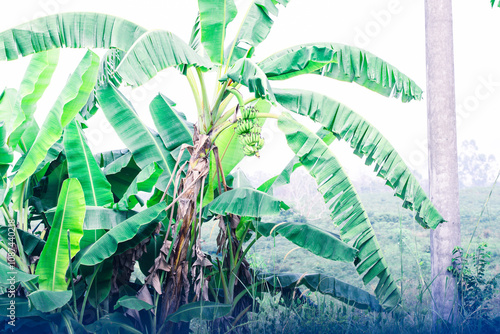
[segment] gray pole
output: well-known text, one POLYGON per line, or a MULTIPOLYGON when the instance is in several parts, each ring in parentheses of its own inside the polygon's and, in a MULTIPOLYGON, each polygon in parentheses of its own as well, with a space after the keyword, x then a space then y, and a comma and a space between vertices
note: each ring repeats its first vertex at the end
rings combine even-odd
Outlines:
POLYGON ((457 288, 455 281, 447 269, 451 264, 453 248, 460 245, 459 187, 458 180, 457 143, 455 101, 453 39, 452 0, 425 0, 426 51, 427 69, 427 93, 429 162, 429 171, 430 193, 431 200, 447 222, 440 225, 436 230, 432 231, 430 236, 431 250, 431 279, 436 278, 433 283, 431 289, 434 301, 433 308, 433 318, 436 330, 440 319, 453 324, 457 322, 458 311, 457 288))

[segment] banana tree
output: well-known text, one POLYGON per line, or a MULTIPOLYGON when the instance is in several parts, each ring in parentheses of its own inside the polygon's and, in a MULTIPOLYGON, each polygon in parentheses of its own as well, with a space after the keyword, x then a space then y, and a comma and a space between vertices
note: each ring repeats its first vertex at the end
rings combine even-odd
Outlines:
MULTIPOLYGON (((1 195, 5 224, 14 221, 17 228, 17 268, 30 275, 22 286, 35 302, 38 291, 48 291, 46 269, 51 270, 46 261, 34 262, 25 249, 21 234, 32 232, 37 221, 45 227, 39 242, 46 240, 44 247, 66 247, 68 259, 51 264, 67 276, 72 294, 64 305, 54 303, 49 310, 64 309, 82 326, 88 301, 94 309, 98 320, 90 329, 103 328, 123 318, 109 310, 110 303, 123 310, 139 329, 162 333, 195 316, 208 321, 222 317, 217 328, 230 328, 243 319, 251 306, 242 298, 272 285, 270 277, 288 282, 280 287, 303 285, 359 307, 391 310, 399 306, 400 294, 364 208, 348 176, 329 147, 334 139, 347 140, 356 155, 361 156, 402 200, 403 207, 414 210, 416 221, 425 228, 434 228, 443 221, 401 157, 377 129, 350 108, 324 95, 310 91, 273 89, 272 82, 310 73, 356 84, 374 92, 406 102, 421 99, 422 91, 414 81, 385 61, 360 48, 334 43, 318 43, 293 46, 259 61, 253 59, 254 50, 269 35, 275 18, 288 0, 251 1, 235 35, 229 37, 227 27, 236 17, 237 10, 233 0, 198 1, 199 11, 188 43, 168 31, 146 29, 129 21, 109 15, 90 13, 63 13, 37 19, 0 33, 0 60, 12 60, 29 55, 33 57, 19 91, 5 90, 0 101, 1 195), (245 256, 258 238, 278 234, 319 256, 335 261, 351 261, 366 285, 376 279, 375 296, 333 278, 321 279, 317 276, 276 276, 272 273, 251 274, 245 256), (272 226, 260 219, 287 209, 287 205, 273 196, 273 189, 289 182, 292 172, 303 166, 315 180, 332 216, 332 232, 310 225, 285 222, 272 226), (170 66, 177 68, 188 82, 196 107, 197 124, 190 124, 169 98, 159 93, 148 106, 156 129, 148 127, 119 89, 123 86, 139 87, 170 66), (281 173, 254 190, 242 175, 232 173, 237 165, 258 156, 265 142, 260 133, 265 122, 277 122, 295 156, 281 173), (96 54, 89 50, 40 128, 33 117, 37 102, 48 85, 56 63, 59 48, 109 49, 100 63, 96 54), (85 139, 86 120, 101 111, 125 145, 127 149, 92 155, 85 139), (85 216, 65 225, 61 218, 68 186, 65 180, 82 191, 79 207, 84 208, 85 216), (200 241, 200 225, 213 219, 219 222, 218 252, 223 256, 214 258, 203 252, 200 241), (131 290, 128 282, 138 265, 147 277, 143 286, 131 290), (308 117, 323 127, 315 134, 295 118, 308 117), (206 76, 217 75, 215 86, 209 89, 206 76), (145 203, 138 195, 140 190, 152 193, 145 203), (69 230, 69 241, 63 246, 64 229, 69 230), (22 155, 14 164, 14 151, 22 155)), ((59 275, 58 290, 67 290, 59 275)))

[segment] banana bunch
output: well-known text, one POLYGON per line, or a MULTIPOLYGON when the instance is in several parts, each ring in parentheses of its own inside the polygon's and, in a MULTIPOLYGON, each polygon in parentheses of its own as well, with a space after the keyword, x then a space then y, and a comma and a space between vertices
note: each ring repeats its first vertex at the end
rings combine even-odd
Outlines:
POLYGON ((243 146, 243 151, 245 155, 250 156, 259 156, 259 150, 264 146, 264 140, 261 136, 261 128, 255 120, 258 110, 252 106, 247 108, 243 108, 241 112, 242 118, 238 120, 238 123, 235 129, 235 133, 239 136, 239 140, 243 146))

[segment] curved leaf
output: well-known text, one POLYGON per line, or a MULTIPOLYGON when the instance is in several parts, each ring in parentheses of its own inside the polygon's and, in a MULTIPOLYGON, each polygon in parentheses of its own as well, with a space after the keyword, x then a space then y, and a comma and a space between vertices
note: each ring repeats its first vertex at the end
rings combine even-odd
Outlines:
POLYGON ((38 291, 31 293, 28 297, 31 302, 36 310, 43 312, 50 312, 62 307, 68 303, 71 299, 72 295, 72 291, 50 291, 38 290, 38 291))
MULTIPOLYGON (((22 243, 24 251, 28 256, 39 256, 45 245, 46 241, 33 234, 20 229, 18 229, 18 233, 22 243)), ((0 235, 3 240, 5 244, 8 244, 9 236, 8 237, 9 227, 7 226, 0 226, 0 235)))
POLYGON ((279 234, 295 244, 309 251, 314 254, 330 260, 337 261, 351 262, 354 261, 358 250, 343 242, 338 235, 319 228, 311 224, 294 222, 255 222, 254 220, 253 225, 258 232, 266 237, 270 236, 272 230, 274 235, 279 234))
POLYGON ((166 97, 160 93, 151 101, 149 108, 156 128, 167 150, 172 151, 184 144, 192 145, 193 143, 192 137, 194 129, 193 124, 188 122, 185 115, 176 111, 173 107, 176 105, 166 97))
POLYGON ((242 22, 237 35, 232 45, 232 52, 231 59, 227 62, 231 65, 246 55, 249 48, 244 45, 245 43, 254 48, 266 39, 271 29, 274 22, 271 15, 276 16, 278 15, 278 9, 275 4, 277 2, 285 6, 287 5, 288 1, 278 1, 274 2, 271 0, 253 0, 242 22))
POLYGON ((397 305, 400 299, 400 293, 392 277, 364 208, 352 184, 335 157, 326 144, 316 135, 296 121, 288 113, 283 113, 278 120, 278 127, 284 132, 289 146, 300 160, 311 176, 315 177, 318 188, 330 210, 332 219, 335 224, 341 227, 340 232, 342 240, 346 242, 353 240, 353 247, 359 250, 355 263, 357 272, 361 275, 366 285, 377 276, 379 280, 375 293, 381 305, 385 307, 393 307, 397 305))
MULTIPOLYGON (((132 153, 135 161, 141 169, 154 162, 157 162, 163 171, 164 178, 168 180, 171 176, 171 170, 175 164, 175 162, 159 138, 154 135, 142 121, 128 102, 116 88, 111 84, 97 88, 97 95, 100 105, 106 117, 117 133, 120 138, 132 153)), ((166 184, 160 190, 165 191, 166 184)))
POLYGON ((2 261, 0 261, 0 288, 2 292, 10 288, 11 285, 18 285, 15 283, 34 281, 38 279, 39 276, 26 273, 13 266, 2 261))
POLYGON ((0 316, 5 317, 9 317, 10 313, 9 307, 11 307, 11 300, 16 304, 11 308, 15 309, 15 314, 16 318, 20 318, 36 316, 41 316, 42 313, 32 308, 28 299, 27 298, 17 297, 11 298, 6 295, 0 295, 0 316))
POLYGON ((85 215, 85 200, 82 188, 77 179, 67 179, 63 183, 51 229, 45 246, 42 252, 35 272, 39 277, 39 286, 41 290, 58 291, 63 291, 67 289, 68 284, 65 279, 65 274, 69 264, 67 230, 70 230, 71 254, 76 254, 79 249, 79 242, 83 234, 83 223, 85 215))
MULTIPOLYGON (((33 115, 36 109, 36 105, 48 86, 58 63, 59 57, 59 49, 39 53, 34 55, 33 55, 24 76, 19 89, 18 96, 20 108, 24 114, 24 118, 23 123, 9 136, 9 145, 14 148, 22 137, 23 133, 32 125, 33 119, 33 115)), ((21 146, 27 148, 26 143, 21 143, 21 146)))
POLYGON ((35 141, 14 179, 13 182, 16 186, 27 179, 36 169, 39 163, 43 161, 49 148, 61 137, 63 129, 69 123, 85 104, 95 84, 99 62, 99 58, 96 54, 89 50, 84 57, 73 74, 71 76, 62 91, 54 105, 49 112, 35 141))
POLYGON ((65 47, 76 48, 103 48, 107 49, 114 48, 127 51, 137 38, 146 33, 145 29, 126 20, 114 16, 95 13, 64 13, 44 17, 19 25, 12 29, 0 33, 0 60, 13 60, 19 57, 52 49, 65 47))
POLYGON ((248 87, 249 91, 254 93, 256 98, 264 98, 271 101, 275 101, 274 95, 266 75, 259 66, 249 59, 245 58, 237 61, 220 80, 224 81, 229 78, 233 81, 239 83, 248 87))
MULTIPOLYGON (((126 164, 125 162, 125 167, 132 155, 131 152, 127 149, 117 149, 119 150, 114 150, 98 153, 93 155, 100 168, 106 168, 117 160, 123 156, 128 156, 128 159, 126 164)), ((106 171, 105 174, 107 174, 106 171)))
POLYGON ((111 192, 111 186, 106 179, 94 158, 86 142, 80 126, 75 119, 68 124, 64 132, 64 145, 68 166, 69 177, 78 179, 82 186, 85 196, 86 205, 91 206, 102 206, 113 203, 113 196, 111 192))
POLYGON ((226 35, 226 27, 236 17, 237 9, 233 0, 198 0, 199 14, 201 29, 201 41, 212 62, 220 64, 224 64, 224 43, 226 35))
POLYGON ((286 207, 286 204, 279 200, 263 192, 250 188, 236 188, 220 195, 207 206, 208 210, 214 213, 222 215, 231 214, 248 217, 259 217, 270 216, 279 214, 281 208, 286 207))
POLYGON ((88 266, 94 266, 115 255, 134 247, 151 234, 158 224, 158 218, 166 208, 166 204, 162 202, 139 213, 128 219, 112 229, 93 244, 90 247, 80 261, 81 265, 88 266))
MULTIPOLYGON (((131 210, 127 211, 119 211, 111 209, 99 207, 90 206, 86 206, 86 210, 85 217, 83 224, 83 230, 89 230, 104 229, 108 230, 115 227, 127 219, 131 217, 137 213, 137 212, 131 210)), ((54 217, 55 210, 52 209, 45 212, 48 223, 52 225, 54 217)))
POLYGON ((164 31, 152 31, 145 34, 138 39, 123 58, 117 69, 117 73, 122 77, 123 81, 135 87, 139 86, 150 80, 160 71, 173 66, 184 65, 200 67, 205 70, 211 67, 210 62, 201 57, 182 40, 170 32, 164 31))
POLYGON ((395 195, 403 199, 403 207, 414 210, 416 220, 425 228, 434 228, 445 221, 432 204, 406 164, 386 138, 379 133, 377 129, 356 113, 344 105, 326 96, 313 92, 298 90, 277 90, 276 94, 277 102, 289 110, 308 117, 322 125, 337 136, 349 142, 355 153, 359 156, 366 156, 366 166, 375 163, 376 174, 385 179, 388 186, 395 190, 395 195))
POLYGON ((145 301, 139 299, 135 296, 122 296, 116 303, 114 307, 115 310, 120 307, 124 307, 129 309, 138 310, 136 311, 145 310, 149 310, 153 308, 154 306, 145 302, 145 301))
POLYGON ((374 296, 363 290, 354 286, 341 281, 331 276, 320 274, 309 274, 285 273, 279 274, 261 274, 258 279, 264 280, 272 287, 280 289, 294 289, 300 285, 304 285, 311 291, 329 295, 345 303, 361 309, 369 309, 372 311, 380 312, 382 309, 378 301, 374 296))
POLYGON ((393 66, 372 54, 366 51, 353 47, 341 44, 329 43, 312 43, 292 47, 279 52, 273 55, 259 63, 260 68, 264 71, 270 80, 282 80, 303 74, 314 73, 342 81, 353 82, 385 96, 401 97, 403 102, 408 102, 412 100, 420 100, 422 95, 422 89, 412 80, 393 66))
POLYGON ((158 178, 163 172, 156 163, 152 163, 144 168, 137 176, 132 182, 120 201, 115 205, 117 209, 122 210, 128 210, 133 208, 139 203, 135 196, 141 191, 147 192, 151 192, 157 182, 158 178))
POLYGON ((206 301, 200 301, 182 305, 177 311, 169 315, 165 320, 176 323, 181 322, 189 322, 194 319, 198 319, 206 321, 211 321, 224 316, 228 314, 231 310, 232 306, 229 304, 223 304, 214 302, 206 301))

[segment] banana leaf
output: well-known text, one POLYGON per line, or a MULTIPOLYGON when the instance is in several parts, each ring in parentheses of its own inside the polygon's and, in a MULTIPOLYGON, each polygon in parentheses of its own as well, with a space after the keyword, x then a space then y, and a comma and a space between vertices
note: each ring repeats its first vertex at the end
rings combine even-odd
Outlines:
POLYGON ((412 100, 420 100, 422 96, 422 90, 416 83, 396 68, 383 60, 368 52, 358 48, 346 45, 333 43, 310 43, 289 48, 274 54, 259 63, 260 67, 270 80, 282 80, 294 77, 299 75, 312 73, 347 82, 354 82, 373 91, 385 96, 401 97, 402 102, 408 102, 412 100))
POLYGON ((10 312, 9 307, 12 307, 14 309, 16 318, 21 318, 39 316, 44 315, 39 311, 33 309, 28 299, 27 298, 17 297, 11 298, 6 295, 0 295, 0 317, 10 317, 10 312), (15 304, 13 307, 11 306, 13 301, 15 304))
POLYGON ((247 217, 260 217, 277 215, 283 209, 288 209, 288 206, 283 202, 263 192, 250 188, 237 188, 223 193, 216 198, 206 206, 203 215, 206 220, 209 216, 209 212, 222 215, 232 214, 247 217))
POLYGON ((374 296, 359 288, 339 280, 331 276, 320 274, 279 273, 281 274, 259 274, 256 279, 266 281, 269 290, 273 290, 294 289, 301 285, 305 286, 312 292, 319 292, 323 294, 329 295, 345 303, 361 309, 368 309, 372 311, 380 312, 382 307, 374 296))
POLYGON ((51 312, 66 305, 71 299, 72 295, 72 291, 54 291, 38 290, 38 291, 31 293, 28 297, 30 301, 36 310, 43 312, 51 312))
POLYGON ((254 0, 251 3, 243 19, 235 39, 232 44, 229 57, 231 58, 228 62, 229 65, 233 65, 238 60, 246 56, 250 46, 251 47, 255 48, 266 39, 271 29, 274 22, 271 16, 277 16, 279 11, 275 4, 279 3, 284 6, 288 5, 288 1, 280 0, 281 1, 263 0, 254 0), (249 47, 244 46, 248 43, 249 47))
POLYGON ((273 222, 253 221, 254 230, 266 237, 271 236, 271 230, 273 235, 279 234, 290 241, 314 254, 333 261, 353 262, 355 260, 358 250, 350 246, 341 240, 339 236, 331 232, 322 229, 308 223, 292 222, 273 222))
POLYGON ((122 296, 116 303, 114 307, 114 310, 119 309, 117 308, 122 307, 139 311, 144 310, 149 310, 153 308, 154 306, 145 302, 145 301, 139 299, 135 296, 122 296))
POLYGON ((403 200, 403 207, 415 211, 415 219, 425 228, 436 228, 444 220, 422 189, 406 164, 386 138, 374 127, 359 115, 346 106, 328 97, 318 93, 300 90, 277 90, 275 94, 278 102, 286 109, 308 117, 324 126, 328 130, 332 132, 338 137, 350 143, 356 155, 366 157, 366 166, 375 163, 375 170, 378 176, 386 180, 386 184, 395 190, 395 195, 403 200))
POLYGON ((201 27, 201 42, 203 45, 205 50, 213 63, 222 64, 224 63, 224 43, 226 36, 226 27, 236 17, 237 9, 233 0, 198 0, 199 16, 199 23, 201 27))
POLYGON ((353 247, 359 250, 355 261, 356 269, 366 285, 375 278, 379 278, 375 293, 380 304, 388 309, 394 307, 399 303, 400 293, 387 265, 366 212, 352 184, 335 157, 326 144, 316 135, 295 120, 287 113, 282 113, 278 120, 278 127, 285 135, 289 146, 309 173, 316 181, 318 188, 330 210, 333 223, 340 227, 341 239, 345 242, 353 241, 353 247))
POLYGON ((140 86, 148 81, 161 71, 169 67, 181 65, 195 66, 204 70, 211 68, 212 64, 207 60, 201 57, 182 40, 170 32, 155 30, 146 33, 139 38, 125 55, 117 68, 117 72, 121 77, 124 82, 135 87, 140 86))
POLYGON ((83 233, 83 223, 85 215, 85 200, 82 188, 77 179, 67 179, 63 183, 51 229, 45 246, 42 252, 35 272, 39 277, 39 286, 41 290, 56 291, 63 291, 67 289, 68 284, 65 279, 65 273, 69 265, 68 242, 67 231, 70 230, 70 242, 71 254, 76 254, 79 249, 79 243, 83 233))
POLYGON ((149 106, 150 112, 157 130, 167 150, 172 151, 184 144, 192 145, 193 143, 192 137, 194 129, 192 123, 188 122, 185 115, 177 111, 173 108, 175 104, 160 92, 152 101, 149 106))
MULTIPOLYGON (((120 138, 132 153, 135 161, 141 169, 156 161, 163 171, 163 181, 171 179, 172 170, 175 165, 175 161, 166 149, 160 138, 154 135, 138 116, 129 103, 113 85, 111 84, 104 86, 100 86, 97 92, 98 101, 106 117, 117 133, 120 138)), ((164 191, 167 184, 160 184, 156 186, 164 191)), ((173 192, 173 187, 168 190, 173 192)))
POLYGON ((81 126, 74 120, 69 123, 64 132, 64 146, 68 164, 69 177, 78 179, 82 186, 84 193, 87 206, 101 206, 108 205, 113 203, 113 196, 111 192, 111 186, 102 172, 93 156, 87 144, 81 126))
MULTIPOLYGON (((124 221, 129 218, 135 215, 137 212, 131 210, 125 211, 120 211, 107 208, 91 206, 86 206, 86 211, 85 218, 83 224, 83 230, 89 230, 102 229, 109 230, 117 226, 124 221)), ((49 225, 53 224, 55 209, 52 209, 45 212, 46 217, 49 225)))
POLYGON ((48 150, 61 136, 64 129, 85 104, 95 84, 99 60, 98 56, 91 51, 88 51, 66 84, 54 105, 49 112, 33 145, 24 160, 18 172, 13 179, 13 183, 17 185, 27 179, 36 169, 39 163, 42 162, 48 150))
POLYGON ((143 169, 132 182, 120 201, 114 207, 119 210, 129 210, 135 207, 139 203, 135 196, 141 191, 146 192, 151 192, 157 182, 158 178, 163 172, 159 166, 154 162, 143 169))
POLYGON ((189 322, 194 319, 199 319, 203 321, 211 321, 226 315, 231 311, 232 305, 228 304, 223 304, 214 302, 206 301, 200 301, 182 305, 177 311, 169 315, 165 320, 176 323, 181 322, 189 322))
POLYGON ((134 247, 147 237, 149 237, 156 228, 159 220, 163 219, 166 203, 162 202, 139 213, 128 219, 112 229, 89 247, 81 259, 80 264, 86 266, 94 266, 116 254, 120 254, 129 249, 134 247))
MULTIPOLYGON (((46 242, 37 236, 33 234, 20 229, 18 229, 18 233, 22 244, 24 252, 29 256, 39 256, 44 247, 46 242)), ((8 234, 9 230, 9 226, 0 226, 0 236, 5 244, 8 244, 9 238, 8 234)))
POLYGON ((3 292, 10 288, 11 285, 17 286, 19 282, 31 282, 36 283, 39 276, 26 273, 11 265, 0 260, 0 290, 3 292))
POLYGON ((268 79, 265 74, 259 66, 249 59, 244 58, 237 61, 228 71, 225 75, 220 78, 221 81, 226 81, 228 78, 235 82, 239 83, 248 87, 249 91, 255 94, 255 98, 263 98, 272 102, 275 101, 274 95, 268 79))
POLYGON ((126 20, 114 16, 95 13, 63 13, 39 18, 19 25, 14 28, 0 33, 0 60, 12 60, 32 54, 53 49, 66 47, 75 48, 101 48, 108 49, 115 48, 125 51, 142 35, 147 31, 143 28, 126 20))
MULTIPOLYGON (((34 55, 31 59, 20 86, 18 94, 18 102, 24 115, 23 123, 19 125, 9 137, 9 146, 15 148, 21 139, 25 131, 32 126, 32 122, 34 122, 33 115, 36 109, 36 104, 43 95, 50 82, 59 60, 59 50, 55 49, 46 52, 42 52, 34 55)), ((26 152, 29 148, 25 143, 21 142, 21 146, 26 152)))

